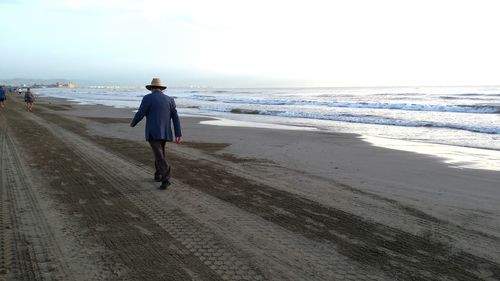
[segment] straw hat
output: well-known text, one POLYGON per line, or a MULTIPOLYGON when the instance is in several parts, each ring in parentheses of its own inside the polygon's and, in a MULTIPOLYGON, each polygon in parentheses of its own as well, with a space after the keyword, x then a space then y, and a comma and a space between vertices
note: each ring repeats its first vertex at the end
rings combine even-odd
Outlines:
POLYGON ((153 87, 160 88, 163 90, 167 88, 167 86, 162 85, 162 84, 159 78, 153 78, 150 85, 145 85, 146 89, 151 90, 153 87))

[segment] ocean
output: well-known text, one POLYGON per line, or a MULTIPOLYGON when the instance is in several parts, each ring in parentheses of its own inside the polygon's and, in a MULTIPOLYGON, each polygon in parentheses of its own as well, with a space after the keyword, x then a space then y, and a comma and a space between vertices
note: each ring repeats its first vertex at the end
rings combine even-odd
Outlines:
MULTIPOLYGON (((295 126, 335 132, 356 133, 369 142, 375 145, 433 155, 447 160, 450 165, 462 168, 472 168, 500 170, 500 86, 498 87, 399 87, 377 88, 347 88, 217 89, 212 88, 202 89, 180 88, 168 89, 166 93, 175 98, 178 110, 182 115, 209 116, 231 121, 225 123, 261 126, 295 126)), ((82 104, 99 104, 123 108, 137 109, 143 96, 148 93, 145 88, 90 87, 77 89, 35 89, 35 94, 63 98, 82 104)))

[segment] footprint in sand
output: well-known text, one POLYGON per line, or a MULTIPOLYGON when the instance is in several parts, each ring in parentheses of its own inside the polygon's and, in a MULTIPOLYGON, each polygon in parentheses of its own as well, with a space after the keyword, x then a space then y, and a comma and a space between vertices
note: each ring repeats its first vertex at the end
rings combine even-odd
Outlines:
POLYGON ((222 179, 222 182, 225 184, 233 184, 233 181, 225 179, 222 179))
POLYGON ((133 218, 140 218, 140 216, 129 211, 127 211, 123 213, 133 218))
POLYGON ((142 234, 149 236, 153 236, 153 232, 152 232, 147 229, 143 227, 138 225, 132 224, 132 226, 133 226, 139 230, 142 234))
POLYGON ((115 204, 110 201, 105 199, 102 199, 102 201, 103 201, 105 205, 109 206, 113 206, 115 204))
POLYGON ((99 232, 103 232, 109 230, 109 228, 105 226, 99 226, 95 227, 95 230, 99 232))
POLYGON ((80 205, 81 203, 82 205, 87 203, 87 200, 83 199, 81 199, 78 201, 80 205))

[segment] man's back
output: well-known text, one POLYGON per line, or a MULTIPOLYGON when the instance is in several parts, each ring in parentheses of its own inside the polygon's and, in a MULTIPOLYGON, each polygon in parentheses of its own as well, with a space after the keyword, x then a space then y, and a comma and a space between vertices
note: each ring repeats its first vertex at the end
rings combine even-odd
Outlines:
POLYGON ((146 127, 145 134, 146 140, 162 140, 173 141, 171 118, 173 122, 176 136, 180 136, 181 134, 179 118, 178 116, 174 99, 160 92, 155 92, 144 96, 138 111, 133 119, 132 124, 134 126, 144 117, 146 117, 146 127))
POLYGON ((149 110, 146 114, 147 121, 148 120, 166 122, 170 120, 171 110, 171 102, 172 98, 162 93, 150 93, 144 97, 145 101, 149 104, 149 110))

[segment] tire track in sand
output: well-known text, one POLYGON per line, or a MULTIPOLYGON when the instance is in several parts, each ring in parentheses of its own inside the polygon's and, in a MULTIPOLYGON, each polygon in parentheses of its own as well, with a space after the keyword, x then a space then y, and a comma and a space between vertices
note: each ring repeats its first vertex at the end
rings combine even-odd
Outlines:
POLYGON ((10 136, 8 135, 4 116, 0 116, 0 125, 1 188, 0 193, 0 248, 1 252, 0 259, 0 279, 9 280, 78 280, 64 260, 63 255, 35 195, 32 184, 10 136))

